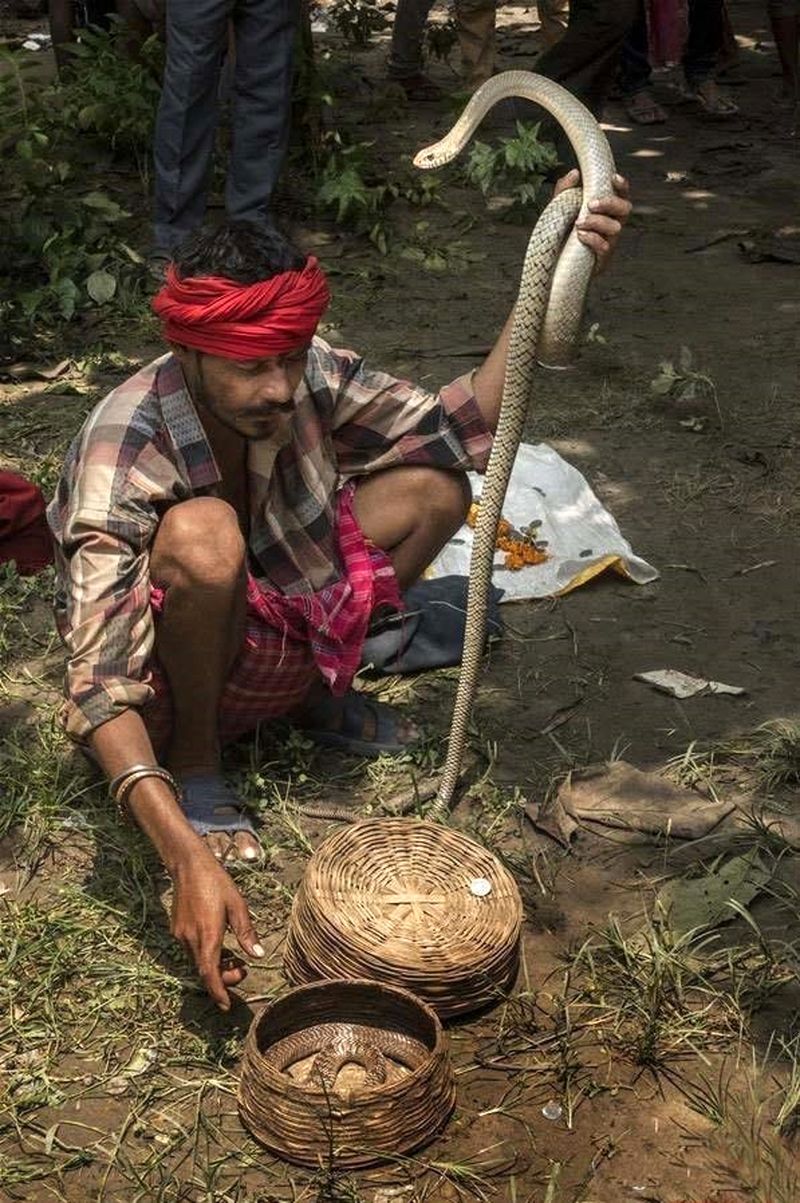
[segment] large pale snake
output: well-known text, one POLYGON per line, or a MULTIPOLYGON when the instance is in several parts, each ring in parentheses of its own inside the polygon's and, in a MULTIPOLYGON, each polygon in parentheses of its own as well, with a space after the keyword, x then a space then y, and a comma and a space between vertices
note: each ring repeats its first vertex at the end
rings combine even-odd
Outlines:
MULTIPOLYGON (((559 122, 573 147, 581 174, 581 188, 564 191, 548 204, 532 231, 524 259, 506 365, 501 412, 484 480, 471 557, 465 634, 461 666, 444 769, 428 817, 442 821, 448 814, 461 771, 485 644, 488 602, 498 525, 514 461, 521 440, 537 364, 555 368, 567 366, 576 341, 595 257, 576 235, 574 224, 588 213, 588 201, 613 195, 614 162, 608 142, 590 111, 560 84, 528 72, 512 71, 496 75, 476 91, 452 129, 440 140, 418 152, 413 163, 421 169, 437 168, 451 161, 462 151, 489 110, 500 101, 516 96, 539 104, 559 122)), ((345 820, 356 817, 341 808, 322 805, 299 808, 315 817, 345 820)))
POLYGON ((471 556, 465 634, 461 666, 444 769, 437 794, 428 818, 445 819, 459 778, 484 650, 488 603, 498 526, 514 461, 523 432, 537 362, 550 367, 566 367, 576 339, 594 263, 594 253, 580 241, 574 229, 575 221, 588 213, 588 201, 613 195, 614 162, 608 142, 591 113, 563 87, 544 77, 525 72, 505 72, 493 78, 478 89, 449 133, 436 143, 418 152, 413 163, 422 169, 436 168, 454 159, 464 147, 489 109, 504 98, 519 97, 538 103, 560 123, 574 149, 581 174, 582 191, 570 188, 551 201, 536 223, 525 254, 507 358, 501 412, 484 481, 471 556))

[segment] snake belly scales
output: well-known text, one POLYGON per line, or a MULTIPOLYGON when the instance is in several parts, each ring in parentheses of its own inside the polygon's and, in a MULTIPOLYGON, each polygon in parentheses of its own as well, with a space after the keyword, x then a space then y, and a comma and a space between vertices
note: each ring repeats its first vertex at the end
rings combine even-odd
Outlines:
POLYGON ((388 1062, 393 1062, 411 1072, 420 1067, 431 1054, 423 1042, 399 1032, 372 1029, 364 1025, 336 1022, 315 1025, 279 1039, 265 1051, 264 1058, 278 1071, 287 1074, 296 1063, 314 1057, 305 1081, 310 1085, 320 1086, 328 1093, 335 1091, 338 1074, 345 1065, 354 1064, 363 1069, 365 1088, 383 1085, 388 1079, 388 1062))
MULTIPOLYGON (((414 166, 427 170, 446 165, 462 151, 489 110, 500 101, 513 97, 535 102, 558 121, 571 144, 579 165, 582 187, 562 192, 545 207, 532 232, 525 252, 507 359, 501 410, 482 489, 470 563, 466 622, 462 659, 445 764, 428 818, 442 822, 448 815, 461 771, 485 644, 488 603, 499 520, 527 414, 537 363, 550 369, 568 366, 579 328, 594 264, 594 253, 580 242, 573 225, 588 213, 588 201, 613 195, 614 162, 608 141, 590 111, 560 84, 529 72, 511 71, 494 76, 476 91, 455 124, 443 138, 415 154, 414 166)), ((311 817, 353 821, 357 816, 341 807, 316 804, 306 808, 311 817)))

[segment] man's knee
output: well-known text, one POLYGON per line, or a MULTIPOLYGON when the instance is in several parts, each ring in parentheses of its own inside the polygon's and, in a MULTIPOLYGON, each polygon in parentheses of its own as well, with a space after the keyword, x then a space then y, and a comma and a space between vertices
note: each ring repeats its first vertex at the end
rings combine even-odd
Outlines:
POLYGON ((185 583, 217 586, 230 585, 245 574, 246 548, 235 510, 227 502, 214 498, 196 498, 175 505, 166 512, 159 525, 151 556, 151 575, 154 580, 166 584, 185 583))
POLYGON ((413 487, 419 500, 419 515, 428 521, 432 516, 441 521, 442 525, 452 527, 453 532, 463 524, 472 500, 471 488, 466 473, 432 468, 419 468, 414 471, 413 487))
POLYGON ((463 522, 472 497, 466 473, 423 466, 402 466, 364 478, 357 486, 353 505, 356 518, 366 537, 388 552, 411 536, 424 532, 425 537, 441 545, 448 540, 463 522))

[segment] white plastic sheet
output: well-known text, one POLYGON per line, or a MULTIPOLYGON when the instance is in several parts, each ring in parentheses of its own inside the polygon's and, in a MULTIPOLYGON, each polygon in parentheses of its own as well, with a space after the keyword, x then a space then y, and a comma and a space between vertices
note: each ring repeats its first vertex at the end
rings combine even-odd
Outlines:
MULTIPOLYGON (((502 514, 515 528, 522 530, 535 520, 542 521, 536 538, 547 541, 548 560, 513 572, 503 567, 503 552, 497 552, 493 582, 506 591, 502 601, 539 598, 566 593, 609 568, 641 585, 658 578, 656 569, 636 554, 623 536, 615 519, 604 507, 580 472, 546 444, 520 444, 502 514)), ((444 548, 427 574, 434 577, 452 574, 468 575, 473 533, 465 524, 444 548)), ((482 477, 470 473, 473 495, 478 501, 482 488, 482 477)))

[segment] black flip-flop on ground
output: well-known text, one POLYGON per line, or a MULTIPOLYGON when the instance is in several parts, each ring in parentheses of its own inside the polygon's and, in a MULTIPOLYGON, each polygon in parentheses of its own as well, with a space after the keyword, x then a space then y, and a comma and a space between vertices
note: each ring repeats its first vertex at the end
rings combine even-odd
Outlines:
POLYGON ((422 737, 407 743, 397 739, 397 731, 401 718, 392 707, 376 701, 365 694, 350 690, 341 699, 328 696, 313 704, 298 726, 311 741, 322 746, 334 748, 364 757, 376 757, 383 754, 400 755, 416 747, 422 737), (374 739, 364 739, 363 733, 367 717, 372 719, 375 731, 374 739), (338 726, 332 728, 327 725, 329 721, 338 722, 338 726))

